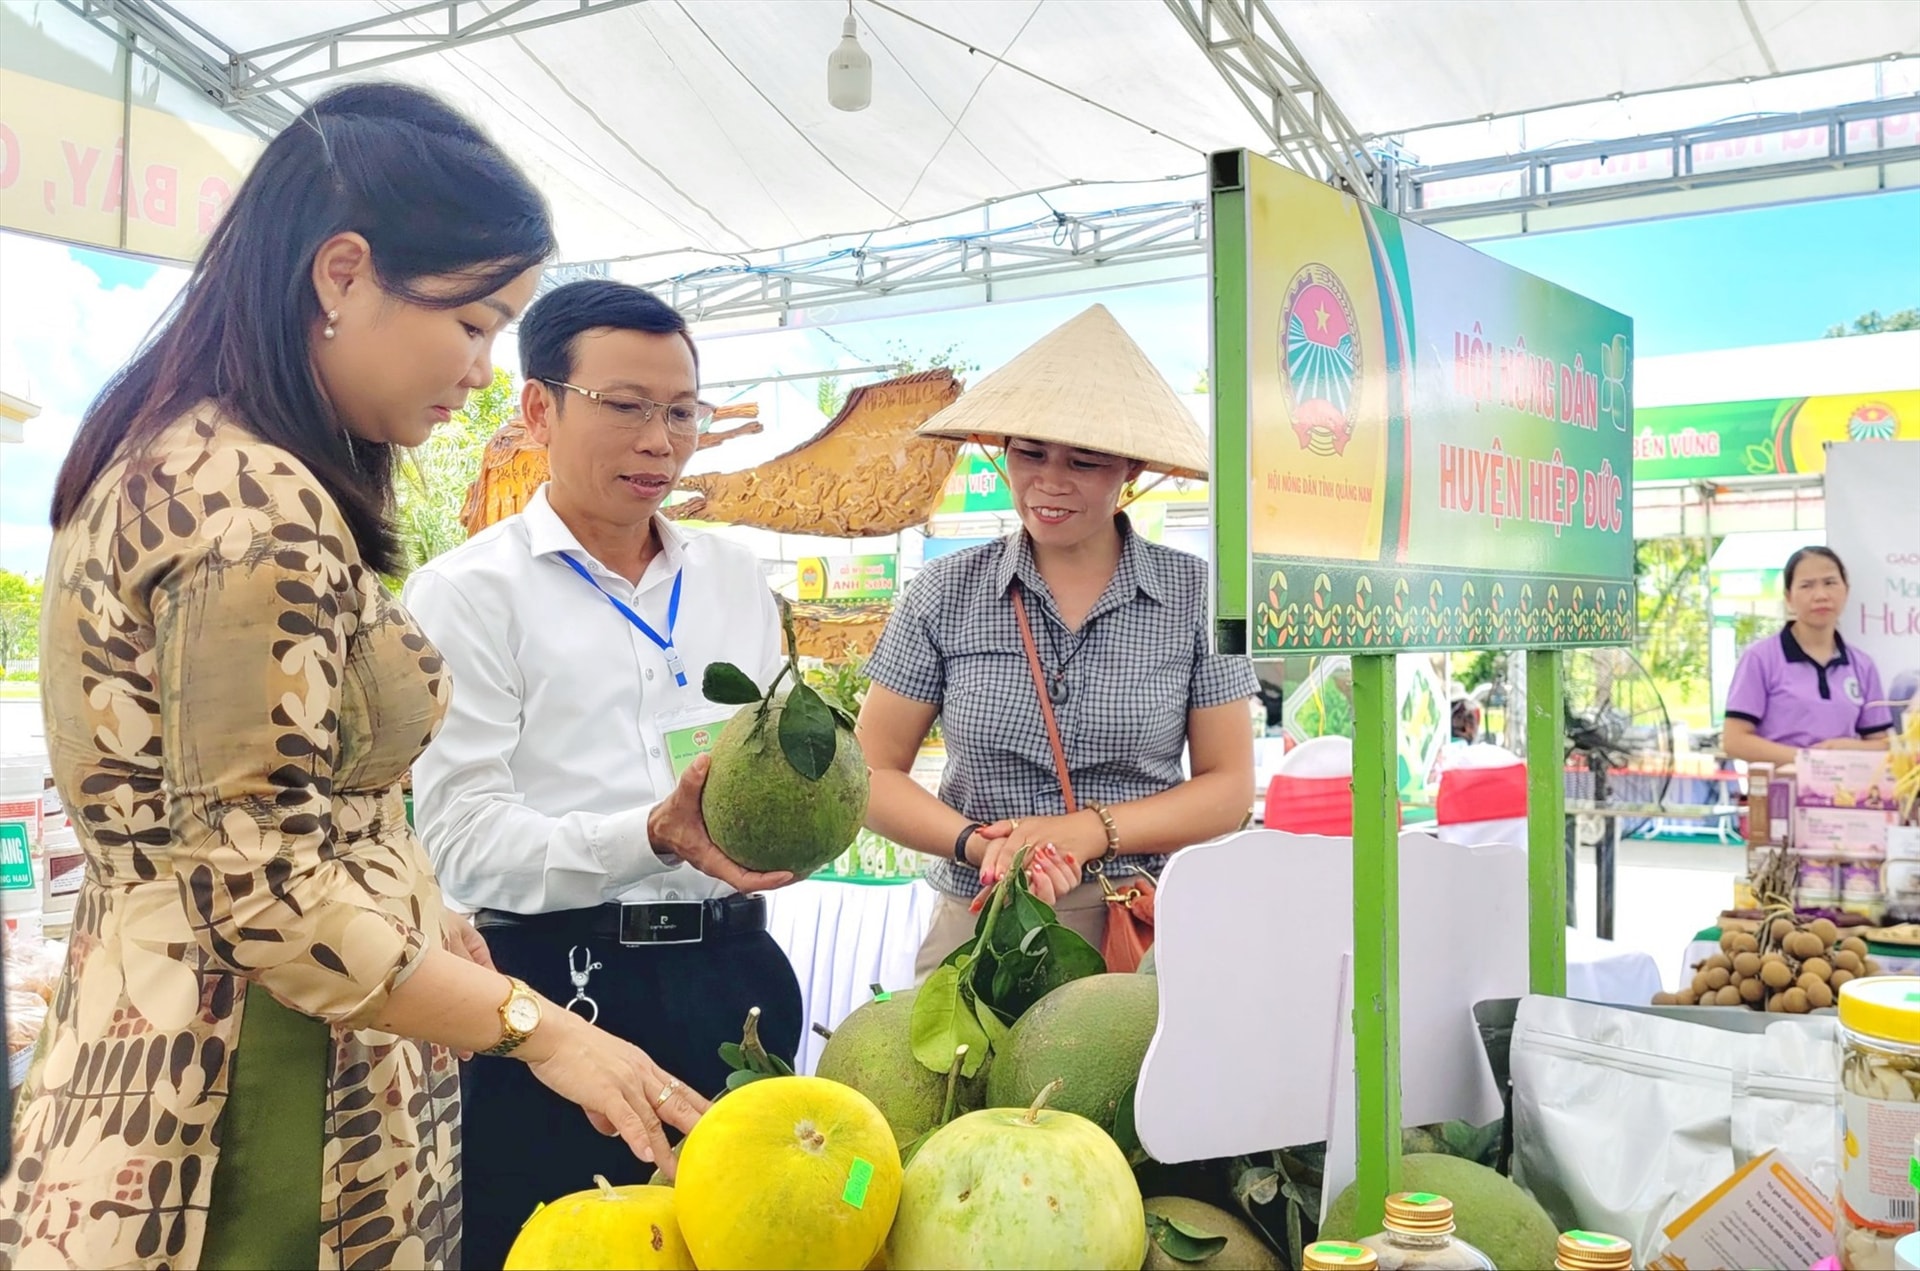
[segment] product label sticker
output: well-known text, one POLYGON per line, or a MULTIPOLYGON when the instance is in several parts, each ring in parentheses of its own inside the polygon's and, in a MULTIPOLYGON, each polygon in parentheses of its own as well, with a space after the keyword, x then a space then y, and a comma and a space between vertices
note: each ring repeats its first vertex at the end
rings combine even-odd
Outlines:
POLYGON ((885 1002, 891 1000, 892 994, 877 983, 870 985, 873 1002, 885 1002))
POLYGON ((843 1197, 844 1202, 856 1208, 863 1208, 867 1194, 874 1172, 874 1166, 864 1158, 856 1157, 852 1163, 843 1197))
POLYGON ((1841 1198, 1860 1224, 1892 1229, 1912 1226, 1916 1216, 1911 1151, 1920 1128, 1920 1108, 1916 1104, 1861 1096, 1849 1088, 1842 1093, 1841 1198))

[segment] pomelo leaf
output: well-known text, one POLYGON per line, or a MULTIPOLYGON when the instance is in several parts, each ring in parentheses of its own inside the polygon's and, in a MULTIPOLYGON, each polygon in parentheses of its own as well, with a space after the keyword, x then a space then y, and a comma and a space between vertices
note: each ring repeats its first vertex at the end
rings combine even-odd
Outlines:
POLYGON ((745 1069, 748 1065, 743 1049, 740 1044, 733 1042, 724 1042, 718 1047, 720 1059, 731 1069, 738 1070, 745 1069))
POLYGON ((720 704, 745 705, 760 701, 764 695, 754 681, 738 668, 728 663, 711 663, 705 670, 702 682, 702 692, 707 699, 720 704))
POLYGON ((1227 1238, 1165 1216, 1149 1213, 1145 1219, 1149 1238, 1169 1257, 1184 1263, 1202 1263, 1225 1249, 1229 1242, 1227 1238))
POLYGON ((910 1025, 911 1046, 915 1059, 930 1071, 943 1074, 950 1069, 957 1046, 966 1045, 969 1049, 962 1066, 962 1076, 975 1076, 988 1057, 989 1041, 961 992, 961 974, 958 968, 943 966, 932 974, 916 995, 910 1025))
POLYGON ((742 1069, 729 1074, 726 1083, 726 1090, 733 1091, 753 1082, 766 1079, 770 1075, 746 1069, 742 1069))
POLYGON ((1147 1157, 1140 1143, 1137 1130, 1135 1105, 1138 1083, 1137 1078, 1121 1096, 1116 1105, 1112 1137, 1133 1166, 1142 1163, 1147 1157))
POLYGON ((781 748, 790 765, 808 781, 820 781, 833 761, 837 739, 834 719, 824 702, 811 687, 801 684, 791 689, 782 709, 778 729, 781 748))
POLYGON ((1010 1031, 1008 1025, 1002 1021, 994 1008, 984 1002, 976 1000, 972 1005, 977 1020, 989 1041, 989 1045, 996 1053, 1010 1031))

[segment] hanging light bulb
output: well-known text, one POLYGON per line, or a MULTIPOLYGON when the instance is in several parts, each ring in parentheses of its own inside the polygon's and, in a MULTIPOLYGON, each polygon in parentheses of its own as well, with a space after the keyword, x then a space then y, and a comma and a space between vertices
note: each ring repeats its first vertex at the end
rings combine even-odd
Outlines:
POLYGON ((828 95, 830 104, 836 109, 852 112, 863 110, 870 104, 872 91, 872 66, 870 57, 859 45, 852 1, 849 0, 849 12, 843 24, 843 39, 830 55, 828 67, 828 95))

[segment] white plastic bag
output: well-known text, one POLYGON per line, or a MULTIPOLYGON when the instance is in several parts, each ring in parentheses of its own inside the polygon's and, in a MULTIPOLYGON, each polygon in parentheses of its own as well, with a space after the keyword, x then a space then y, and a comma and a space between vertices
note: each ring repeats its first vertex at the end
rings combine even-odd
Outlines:
POLYGON ((1602 1230, 1633 1241, 1637 1253, 1652 1259, 1666 1246, 1662 1229, 1753 1157, 1775 1148, 1818 1184, 1829 1189, 1835 1177, 1837 1122, 1837 1048, 1832 1017, 1791 1018, 1727 1008, 1656 1012, 1531 996, 1520 1004, 1512 1045, 1515 1178, 1534 1193, 1563 1229, 1602 1230))

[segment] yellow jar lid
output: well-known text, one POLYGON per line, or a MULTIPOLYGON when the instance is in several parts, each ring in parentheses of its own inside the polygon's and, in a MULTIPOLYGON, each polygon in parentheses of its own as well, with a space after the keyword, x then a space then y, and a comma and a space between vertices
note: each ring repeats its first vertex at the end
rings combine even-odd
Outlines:
POLYGON ((1920 1046, 1920 976, 1877 976, 1849 981, 1839 990, 1838 1015, 1842 1026, 1853 1032, 1898 1043, 1920 1046))
POLYGON ((1385 1205, 1385 1220, 1387 1228, 1409 1234, 1427 1235, 1450 1234, 1455 1226, 1453 1203, 1445 1197, 1430 1193, 1401 1193, 1387 1198, 1385 1205))
POLYGON ((1302 1271, 1376 1271, 1378 1259, 1374 1251, 1364 1246, 1342 1242, 1324 1241, 1308 1245, 1303 1253, 1301 1264, 1302 1271))
POLYGON ((1557 1241, 1556 1265, 1564 1271, 1632 1271, 1632 1244, 1612 1235, 1579 1231, 1563 1233, 1557 1241))

